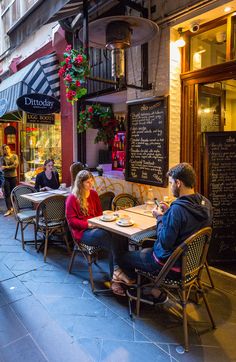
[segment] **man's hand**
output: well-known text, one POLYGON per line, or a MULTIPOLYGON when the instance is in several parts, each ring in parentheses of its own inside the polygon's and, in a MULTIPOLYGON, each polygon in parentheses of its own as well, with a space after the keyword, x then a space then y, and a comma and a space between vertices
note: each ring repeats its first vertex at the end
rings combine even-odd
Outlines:
POLYGON ((158 216, 162 216, 167 210, 169 207, 170 206, 166 203, 161 201, 159 206, 154 208, 152 211, 153 216, 157 218, 158 216))

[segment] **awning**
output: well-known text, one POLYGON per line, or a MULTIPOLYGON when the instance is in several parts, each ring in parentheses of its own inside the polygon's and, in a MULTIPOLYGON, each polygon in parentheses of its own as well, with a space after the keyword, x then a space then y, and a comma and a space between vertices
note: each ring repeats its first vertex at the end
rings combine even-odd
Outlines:
POLYGON ((3 81, 0 85, 0 99, 5 98, 8 103, 6 113, 14 112, 18 109, 16 101, 19 97, 25 94, 36 93, 41 93, 59 98, 60 83, 59 78, 58 72, 59 68, 59 63, 55 53, 53 53, 36 60, 8 78, 3 81))
POLYGON ((23 42, 25 38, 29 36, 43 25, 54 21, 58 21, 71 16, 76 15, 82 10, 83 6, 83 1, 75 0, 48 0, 39 2, 39 5, 28 14, 17 22, 15 26, 10 29, 7 34, 9 35, 11 48, 14 48, 23 42))

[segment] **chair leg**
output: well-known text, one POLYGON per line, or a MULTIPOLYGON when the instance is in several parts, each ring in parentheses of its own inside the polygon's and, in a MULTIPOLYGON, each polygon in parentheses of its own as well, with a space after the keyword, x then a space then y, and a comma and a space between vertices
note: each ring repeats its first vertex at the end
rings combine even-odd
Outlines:
POLYGON ((216 329, 216 325, 214 321, 212 313, 207 299, 205 293, 202 288, 202 285, 200 281, 198 281, 198 282, 200 289, 202 292, 203 299, 208 313, 209 318, 211 322, 213 330, 214 329, 216 329))
POLYGON ((94 283, 93 279, 92 264, 92 257, 91 255, 87 255, 88 267, 89 271, 89 275, 91 286, 92 292, 94 292, 94 283))
POLYGON ((17 221, 16 229, 14 238, 16 239, 17 237, 17 235, 19 227, 19 221, 17 221))
POLYGON ((138 274, 137 279, 137 294, 136 309, 136 313, 138 317, 140 314, 140 307, 141 291, 141 275, 138 274))
POLYGON ((46 229, 45 239, 44 252, 44 262, 46 262, 47 253, 48 243, 48 235, 49 237, 48 232, 46 229))
POLYGON ((22 247, 24 251, 25 248, 24 243, 25 245, 24 238, 24 229, 23 224, 24 223, 20 222, 21 234, 22 247))
POLYGON ((33 223, 34 231, 35 246, 36 251, 37 249, 37 232, 36 225, 37 224, 33 223))
POLYGON ((187 309, 186 291, 184 290, 181 291, 182 296, 182 300, 181 302, 183 310, 183 320, 184 338, 184 347, 186 352, 190 351, 189 350, 188 332, 187 316, 187 312, 186 307, 187 309))
POLYGON ((72 268, 74 261, 75 256, 77 251, 75 248, 72 253, 72 254, 69 265, 68 272, 71 273, 72 268))
POLYGON ((65 244, 67 248, 68 253, 72 252, 71 251, 68 241, 68 239, 66 234, 66 230, 64 228, 63 230, 63 235, 65 244))
POLYGON ((208 277, 208 278, 210 282, 211 288, 214 289, 215 287, 213 280, 210 273, 209 266, 206 260, 205 265, 206 270, 208 277))

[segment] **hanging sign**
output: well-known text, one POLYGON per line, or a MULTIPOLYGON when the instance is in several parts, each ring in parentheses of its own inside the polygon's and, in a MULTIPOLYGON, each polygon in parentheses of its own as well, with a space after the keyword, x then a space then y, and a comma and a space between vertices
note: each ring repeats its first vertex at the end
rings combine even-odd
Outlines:
POLYGON ((33 114, 27 113, 26 116, 26 122, 29 123, 47 124, 54 124, 55 122, 55 115, 53 114, 42 115, 38 114, 33 114))
POLYGON ((5 98, 1 98, 0 101, 0 117, 1 117, 5 114, 7 110, 8 102, 5 98))
POLYGON ((60 110, 60 102, 55 98, 51 96, 46 95, 44 94, 34 93, 32 94, 27 94, 22 96, 18 98, 16 102, 19 108, 24 111, 28 113, 35 114, 45 114, 58 113, 60 110))

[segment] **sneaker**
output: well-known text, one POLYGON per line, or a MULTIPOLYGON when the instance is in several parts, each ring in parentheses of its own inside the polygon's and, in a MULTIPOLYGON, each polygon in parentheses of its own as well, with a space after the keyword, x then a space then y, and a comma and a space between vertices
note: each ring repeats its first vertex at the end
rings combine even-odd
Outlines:
MULTIPOLYGON (((155 298, 152 294, 144 295, 141 289, 141 296, 140 301, 147 304, 152 305, 163 304, 167 302, 169 298, 168 297, 167 293, 163 291, 161 291, 161 293, 158 298, 155 298)), ((134 300, 137 300, 137 290, 135 289, 130 289, 126 291, 128 297, 134 300)))
POLYGON ((11 215, 12 211, 11 210, 7 210, 7 211, 4 215, 4 217, 11 215))

